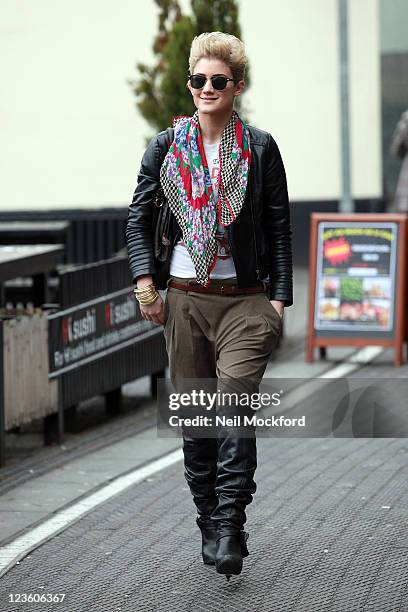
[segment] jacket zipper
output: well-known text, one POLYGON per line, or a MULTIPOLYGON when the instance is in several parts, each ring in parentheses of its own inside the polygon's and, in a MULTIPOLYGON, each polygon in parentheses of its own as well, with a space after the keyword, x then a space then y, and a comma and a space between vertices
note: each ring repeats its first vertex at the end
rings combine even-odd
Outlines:
POLYGON ((253 231, 253 235, 255 254, 256 268, 257 280, 260 280, 259 268, 258 259, 258 255, 256 239, 256 235, 254 217, 253 202, 252 183, 251 179, 249 183, 250 199, 251 215, 252 219, 253 231))

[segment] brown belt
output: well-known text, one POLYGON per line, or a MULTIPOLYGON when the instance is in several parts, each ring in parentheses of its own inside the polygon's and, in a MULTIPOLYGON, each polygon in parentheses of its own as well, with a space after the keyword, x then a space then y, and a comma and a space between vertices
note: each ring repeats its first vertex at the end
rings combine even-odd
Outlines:
POLYGON ((227 295, 256 294, 254 293, 265 293, 265 288, 264 284, 251 287, 240 287, 236 285, 225 285, 205 287, 197 283, 189 283, 184 284, 172 279, 168 281, 168 286, 177 289, 189 292, 197 292, 210 294, 227 295))

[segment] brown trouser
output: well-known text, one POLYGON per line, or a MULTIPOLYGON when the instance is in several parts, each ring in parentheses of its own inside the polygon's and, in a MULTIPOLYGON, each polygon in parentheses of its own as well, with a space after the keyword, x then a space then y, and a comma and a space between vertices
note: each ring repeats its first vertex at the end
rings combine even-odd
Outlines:
MULTIPOLYGON (((257 392, 270 356, 276 344, 281 328, 281 318, 264 293, 230 296, 185 291, 169 287, 166 296, 164 333, 169 361, 170 377, 177 390, 183 388, 183 379, 213 378, 225 385, 229 379, 242 384, 246 391, 257 392)), ((217 438, 193 438, 183 434, 183 443, 185 475, 200 516, 209 516, 218 521, 218 527, 241 529, 246 520, 245 506, 252 501, 252 495, 257 490, 253 477, 257 466, 255 428, 252 435, 238 436, 227 429, 217 438)), ((227 285, 236 284, 236 279, 211 279, 211 285, 227 285)), ((171 277, 180 282, 187 282, 185 278, 171 277)))

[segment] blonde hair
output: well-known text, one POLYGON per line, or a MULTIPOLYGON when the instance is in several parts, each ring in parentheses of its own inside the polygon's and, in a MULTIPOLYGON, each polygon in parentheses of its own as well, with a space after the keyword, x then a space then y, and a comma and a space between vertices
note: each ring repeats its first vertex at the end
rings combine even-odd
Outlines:
POLYGON ((205 32, 195 37, 192 42, 190 51, 189 62, 189 66, 190 74, 193 74, 196 63, 203 57, 219 59, 229 66, 234 80, 237 81, 244 79, 246 63, 246 59, 244 43, 240 39, 233 35, 218 31, 213 32, 205 32))

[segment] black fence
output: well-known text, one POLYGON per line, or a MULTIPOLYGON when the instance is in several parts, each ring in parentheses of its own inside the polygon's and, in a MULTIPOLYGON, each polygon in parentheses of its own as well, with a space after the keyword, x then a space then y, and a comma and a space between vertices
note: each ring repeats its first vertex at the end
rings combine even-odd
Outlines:
POLYGON ((61 309, 65 309, 98 296, 102 296, 119 290, 132 284, 129 268, 127 256, 118 256, 81 266, 66 267, 58 272, 59 284, 59 303, 61 309))
POLYGON ((66 263, 88 263, 108 258, 125 246, 125 230, 127 218, 127 206, 118 208, 85 209, 73 209, 26 211, 1 211, 0 216, 0 222, 11 221, 33 221, 37 222, 60 221, 69 221, 69 227, 66 238, 66 263))

